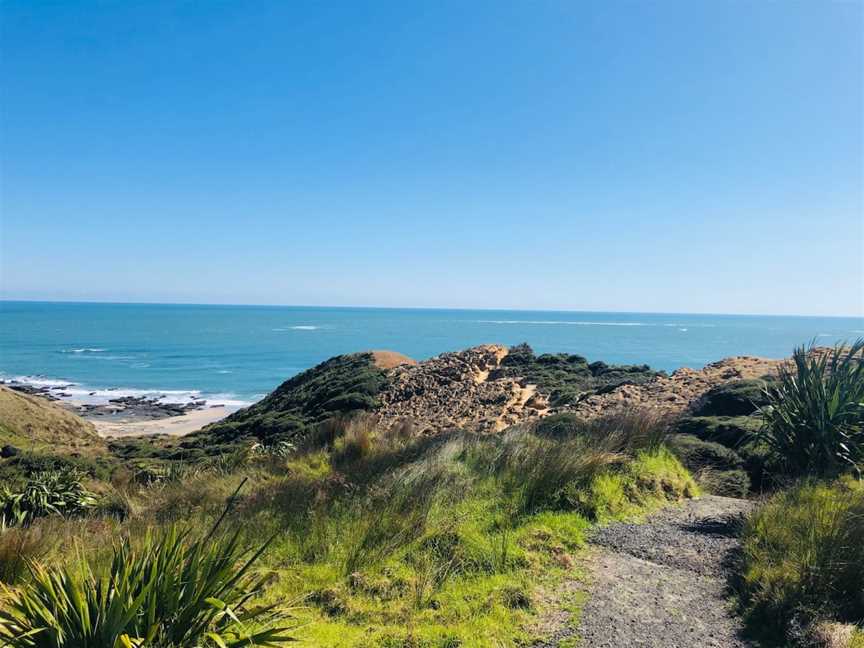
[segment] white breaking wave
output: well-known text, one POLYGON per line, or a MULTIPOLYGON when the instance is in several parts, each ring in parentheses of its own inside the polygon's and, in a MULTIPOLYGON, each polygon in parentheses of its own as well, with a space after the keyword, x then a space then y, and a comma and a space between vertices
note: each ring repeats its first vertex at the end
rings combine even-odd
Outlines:
POLYGON ((198 390, 167 390, 124 388, 93 388, 79 383, 40 376, 14 376, 0 375, 0 379, 9 382, 15 382, 35 387, 48 388, 55 397, 81 404, 99 405, 108 403, 112 399, 127 397, 150 398, 166 404, 187 404, 194 401, 206 400, 208 405, 223 405, 227 407, 246 407, 256 402, 238 399, 236 394, 228 393, 206 394, 198 390))
POLYGON ((654 325, 641 322, 603 322, 581 321, 542 320, 541 320, 477 320, 478 323, 498 324, 507 325, 517 325, 521 324, 530 325, 567 325, 590 326, 654 326, 654 325))
POLYGON ((76 354, 91 353, 100 353, 105 352, 109 349, 101 348, 77 348, 75 349, 66 349, 62 350, 62 353, 72 353, 76 354))
POLYGON ((320 327, 312 325, 311 325, 299 325, 295 326, 291 326, 290 329, 295 330, 316 330, 320 327))

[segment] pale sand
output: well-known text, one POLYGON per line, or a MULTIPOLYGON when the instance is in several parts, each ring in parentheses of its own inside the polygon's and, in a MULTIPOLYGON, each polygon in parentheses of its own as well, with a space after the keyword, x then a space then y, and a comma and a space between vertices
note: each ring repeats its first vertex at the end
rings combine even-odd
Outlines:
POLYGON ((237 410, 238 408, 220 407, 191 411, 187 414, 155 420, 123 420, 101 421, 96 417, 89 419, 94 425, 98 433, 104 437, 115 437, 165 434, 177 436, 185 435, 196 431, 208 424, 222 419, 237 410))

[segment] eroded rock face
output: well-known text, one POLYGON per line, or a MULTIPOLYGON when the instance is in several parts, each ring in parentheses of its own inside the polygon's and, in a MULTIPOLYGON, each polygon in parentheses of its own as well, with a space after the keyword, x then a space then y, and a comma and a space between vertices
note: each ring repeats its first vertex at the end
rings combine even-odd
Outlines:
POLYGON ((538 418, 548 410, 548 400, 537 392, 536 386, 511 377, 495 378, 490 376, 508 355, 508 348, 498 345, 487 345, 453 353, 446 353, 415 365, 401 364, 388 372, 388 385, 379 396, 380 406, 377 415, 383 426, 389 426, 401 421, 410 420, 426 433, 455 428, 468 429, 480 432, 495 432, 516 423, 538 418))
POLYGON ((611 366, 564 354, 535 356, 527 344, 509 348, 498 345, 485 345, 458 352, 447 353, 416 364, 399 364, 387 372, 387 385, 380 394, 376 416, 385 427, 409 419, 425 433, 457 428, 485 433, 499 431, 514 424, 530 422, 550 414, 569 412, 591 418, 619 409, 646 409, 665 414, 681 415, 693 407, 713 389, 732 381, 751 380, 775 373, 780 361, 751 357, 734 357, 710 364, 699 370, 682 368, 669 375, 653 371, 647 366, 611 366))

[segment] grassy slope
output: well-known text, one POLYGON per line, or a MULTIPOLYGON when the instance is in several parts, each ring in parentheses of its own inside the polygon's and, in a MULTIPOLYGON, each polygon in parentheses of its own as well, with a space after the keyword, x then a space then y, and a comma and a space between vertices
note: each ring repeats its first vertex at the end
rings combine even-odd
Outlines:
MULTIPOLYGON (((538 611, 537 594, 539 587, 551 589, 568 574, 572 577, 574 561, 585 541, 586 533, 593 523, 636 517, 696 491, 692 481, 674 458, 664 450, 638 452, 628 463, 600 471, 581 485, 580 507, 545 504, 529 511, 519 508, 526 475, 491 471, 487 460, 495 445, 465 443, 457 440, 440 446, 407 469, 413 480, 423 481, 422 471, 433 471, 441 481, 420 527, 411 516, 403 517, 391 503, 405 497, 400 486, 385 486, 386 479, 378 478, 375 488, 385 488, 387 505, 345 509, 338 505, 292 524, 294 532, 281 535, 269 560, 279 577, 269 595, 270 600, 306 600, 306 605, 295 612, 303 625, 296 635, 314 646, 512 646, 528 639, 538 611), (390 546, 385 539, 395 537, 401 540, 390 546)), ((415 484, 406 510, 415 512, 424 506, 416 498, 434 486, 415 484)), ((319 455, 317 468, 294 466, 294 471, 307 471, 326 481, 326 460, 319 455)), ((292 481, 289 491, 296 493, 297 483, 292 481)))
POLYGON ((98 569, 106 569, 111 540, 121 533, 140 539, 146 528, 181 520, 203 534, 241 479, 248 478, 243 497, 230 515, 226 528, 243 530, 251 545, 275 537, 259 568, 269 583, 265 599, 291 611, 300 626, 293 633, 309 646, 516 646, 529 635, 539 612, 538 587, 552 592, 565 575, 573 576, 575 562, 591 524, 636 516, 694 493, 695 485, 679 463, 663 448, 613 456, 600 452, 602 460, 584 462, 569 441, 546 441, 529 434, 476 438, 466 434, 438 439, 394 439, 360 431, 338 439, 333 448, 288 457, 245 455, 231 465, 184 473, 153 486, 127 486, 135 515, 123 522, 106 518, 41 521, 33 530, 54 540, 45 561, 66 564, 73 546, 98 569), (563 473, 556 458, 566 454, 579 460, 565 464, 563 473), (548 489, 548 497, 536 498, 537 483, 548 489), (524 495, 533 488, 531 502, 524 495))
POLYGON ((78 453, 84 455, 104 454, 105 450, 105 443, 98 435, 93 425, 72 413, 46 400, 16 392, 0 385, 0 445, 11 445, 23 450, 61 454, 66 453, 78 453))

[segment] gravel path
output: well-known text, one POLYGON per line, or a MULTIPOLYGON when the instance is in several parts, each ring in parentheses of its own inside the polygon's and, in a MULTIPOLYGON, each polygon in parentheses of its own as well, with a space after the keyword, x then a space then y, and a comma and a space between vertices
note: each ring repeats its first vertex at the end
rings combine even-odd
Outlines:
POLYGON ((595 550, 591 564, 592 577, 578 630, 564 620, 546 643, 536 644, 536 648, 551 648, 576 644, 581 648, 616 648, 624 646, 667 648, 743 648, 752 645, 740 638, 741 622, 731 614, 725 591, 727 568, 738 544, 737 533, 742 518, 752 504, 744 500, 707 496, 675 508, 665 509, 651 516, 642 524, 614 524, 599 530, 590 538, 595 550))

